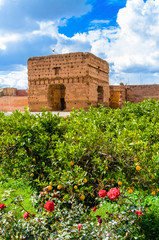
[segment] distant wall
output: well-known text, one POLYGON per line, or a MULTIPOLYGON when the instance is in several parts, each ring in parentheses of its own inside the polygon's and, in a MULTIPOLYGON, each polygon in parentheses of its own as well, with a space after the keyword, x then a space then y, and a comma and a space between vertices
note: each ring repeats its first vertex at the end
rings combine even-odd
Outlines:
POLYGON ((129 102, 135 103, 142 102, 144 99, 153 98, 151 99, 155 98, 159 100, 159 85, 155 84, 153 85, 131 85, 125 86, 126 96, 126 101, 131 101, 129 102))
POLYGON ((15 88, 3 88, 2 91, 3 91, 3 95, 6 96, 16 96, 16 93, 17 89, 15 88))
POLYGON ((133 103, 135 103, 142 102, 144 99, 155 98, 158 100, 159 100, 159 85, 156 84, 152 85, 126 85, 126 86, 121 83, 119 86, 110 86, 110 99, 109 104, 111 108, 119 108, 123 107, 123 102, 125 101, 129 101, 133 103))
POLYGON ((22 90, 21 88, 20 90, 16 88, 2 88, 0 94, 1 92, 0 96, 27 96, 28 94, 27 95, 27 90, 25 89, 22 90))
POLYGON ((17 88, 16 95, 17 96, 27 96, 28 94, 27 95, 27 90, 18 90, 17 88))
POLYGON ((3 96, 1 97, 0 98, 0 111, 12 111, 17 110, 24 111, 24 106, 25 108, 28 104, 28 97, 26 96, 3 96))

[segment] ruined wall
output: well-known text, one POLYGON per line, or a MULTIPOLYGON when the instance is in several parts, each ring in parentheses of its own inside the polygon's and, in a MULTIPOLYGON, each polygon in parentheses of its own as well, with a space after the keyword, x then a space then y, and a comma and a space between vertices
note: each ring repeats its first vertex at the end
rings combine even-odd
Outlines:
POLYGON ((52 109, 49 109, 48 102, 48 85, 33 85, 33 86, 29 88, 28 99, 29 107, 31 111, 41 111, 43 106, 44 107, 48 110, 48 111, 52 109))
POLYGON ((153 98, 151 99, 155 98, 159 100, 159 85, 155 84, 151 85, 131 85, 125 86, 126 92, 126 100, 131 102, 134 103, 142 102, 144 99, 144 98, 148 99, 149 98, 153 98))
POLYGON ((34 57, 28 59, 28 71, 29 91, 29 95, 28 100, 31 111, 41 111, 41 106, 45 107, 48 110, 57 110, 61 106, 65 106, 67 112, 73 108, 82 108, 88 109, 91 104, 97 107, 98 97, 97 89, 100 85, 103 89, 103 104, 108 107, 109 103, 109 66, 107 62, 89 53, 85 53, 77 52, 79 53, 74 53, 53 55, 41 57, 34 57), (64 84, 65 89, 64 94, 61 93, 64 84), (57 85, 57 89, 53 87, 53 85, 57 85), (54 100, 55 104, 52 104, 54 100))
POLYGON ((0 96, 27 96, 28 94, 27 95, 27 90, 25 89, 9 88, 10 87, 6 88, 2 88, 0 92, 0 96))
POLYGON ((16 94, 16 96, 27 96, 28 94, 27 95, 27 90, 23 90, 19 89, 21 90, 17 89, 16 94))
POLYGON ((101 59, 90 53, 83 53, 80 52, 76 53, 62 54, 39 57, 28 58, 28 76, 29 84, 46 84, 50 83, 51 84, 58 83, 68 83, 68 78, 70 83, 74 80, 70 78, 75 78, 75 82, 77 82, 81 81, 80 77, 86 76, 88 75, 101 80, 109 82, 108 75, 106 80, 106 75, 105 73, 109 74, 109 66, 107 62, 101 59), (60 82, 58 78, 62 79, 61 80, 60 82))
POLYGON ((12 111, 17 110, 24 111, 24 107, 28 106, 28 97, 26 96, 4 96, 0 97, 0 111, 12 111))
POLYGON ((133 103, 135 103, 142 102, 144 99, 155 98, 158 100, 159 100, 159 85, 156 84, 152 85, 128 85, 124 86, 122 83, 118 86, 110 86, 110 107, 114 108, 123 107, 123 102, 125 101, 129 101, 133 103))
POLYGON ((15 88, 3 88, 2 91, 3 91, 3 95, 6 96, 16 96, 16 93, 17 89, 15 88))
POLYGON ((112 86, 114 85, 110 86, 110 100, 109 105, 111 108, 115 108, 115 109, 119 107, 120 95, 120 86, 112 86))
POLYGON ((86 83, 73 83, 71 84, 65 84, 66 90, 65 100, 66 102, 66 109, 69 111, 71 111, 72 108, 76 109, 81 108, 87 109, 89 104, 89 85, 86 83))
POLYGON ((119 83, 121 84, 116 86, 114 85, 110 86, 110 93, 109 106, 112 108, 119 108, 117 107, 122 108, 124 106, 123 103, 125 100, 126 102, 126 92, 125 87, 123 83, 119 83))

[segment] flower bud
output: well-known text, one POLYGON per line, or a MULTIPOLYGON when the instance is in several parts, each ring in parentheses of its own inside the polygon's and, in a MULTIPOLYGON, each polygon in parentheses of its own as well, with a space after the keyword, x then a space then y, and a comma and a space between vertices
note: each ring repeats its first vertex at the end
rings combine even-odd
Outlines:
POLYGON ((102 223, 102 219, 100 218, 98 218, 98 223, 101 224, 102 223))

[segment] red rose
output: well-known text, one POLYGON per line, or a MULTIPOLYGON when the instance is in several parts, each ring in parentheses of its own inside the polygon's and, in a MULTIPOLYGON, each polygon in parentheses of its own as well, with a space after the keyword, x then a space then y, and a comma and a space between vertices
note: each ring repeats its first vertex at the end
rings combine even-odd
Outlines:
POLYGON ((142 210, 138 211, 136 211, 135 214, 139 215, 139 216, 144 214, 140 211, 142 210))
POLYGON ((0 203, 0 207, 2 210, 6 207, 4 203, 2 203, 1 205, 0 203))
POLYGON ((53 198, 58 198, 57 194, 56 196, 56 191, 54 191, 55 195, 54 193, 53 198))
POLYGON ((103 190, 103 189, 98 192, 99 197, 103 197, 107 196, 107 194, 106 190, 103 190))
POLYGON ((29 217, 30 212, 25 212, 23 217, 24 219, 28 219, 29 217))
POLYGON ((110 200, 114 200, 119 198, 120 192, 121 191, 117 188, 114 188, 110 189, 110 190, 107 194, 107 195, 110 200))
POLYGON ((94 212, 98 209, 96 207, 92 207, 93 212, 94 212))
POLYGON ((77 225, 79 232, 82 227, 82 225, 80 223, 78 226, 77 225))
POLYGON ((52 201, 47 201, 44 206, 44 207, 47 211, 51 212, 55 209, 54 202, 52 201))

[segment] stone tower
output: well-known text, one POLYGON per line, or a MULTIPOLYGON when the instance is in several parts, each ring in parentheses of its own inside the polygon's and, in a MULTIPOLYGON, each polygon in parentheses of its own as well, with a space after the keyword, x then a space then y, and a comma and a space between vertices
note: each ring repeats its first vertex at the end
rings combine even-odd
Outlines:
POLYGON ((96 107, 99 102, 105 106, 109 106, 109 66, 107 62, 101 59, 90 53, 84 52, 77 52, 75 53, 62 54, 39 57, 33 57, 28 59, 28 74, 29 88, 28 99, 29 107, 31 111, 41 111, 43 106, 50 111, 69 111, 73 108, 77 109, 80 108, 88 109, 92 105, 96 107))

